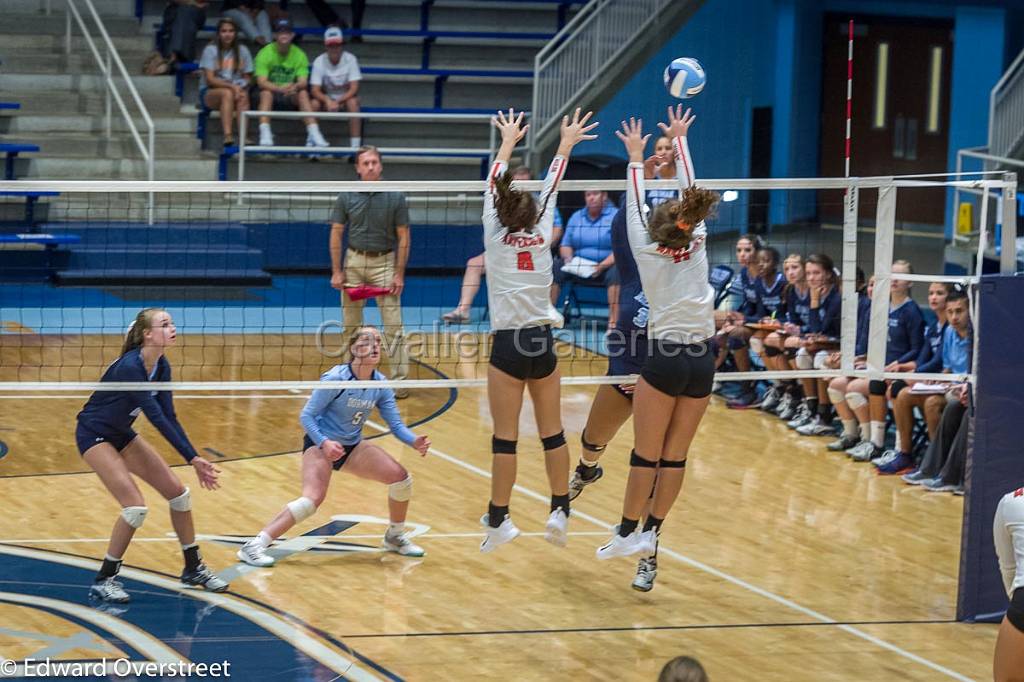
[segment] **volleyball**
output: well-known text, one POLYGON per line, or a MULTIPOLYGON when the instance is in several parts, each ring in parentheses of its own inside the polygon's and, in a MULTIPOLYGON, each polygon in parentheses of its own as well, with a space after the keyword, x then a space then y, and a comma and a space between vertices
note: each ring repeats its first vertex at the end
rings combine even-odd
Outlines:
POLYGON ((684 99, 696 96, 703 90, 706 82, 706 74, 700 63, 695 59, 687 57, 674 59, 666 68, 664 74, 664 80, 666 88, 673 97, 684 99))

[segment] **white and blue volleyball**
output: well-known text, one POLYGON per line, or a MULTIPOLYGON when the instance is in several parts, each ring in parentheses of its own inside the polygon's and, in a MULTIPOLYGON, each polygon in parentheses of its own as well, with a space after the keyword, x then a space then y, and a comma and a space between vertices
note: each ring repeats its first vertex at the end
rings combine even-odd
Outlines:
POLYGON ((687 57, 674 59, 666 68, 664 74, 664 80, 666 88, 673 97, 681 99, 691 98, 699 94, 704 88, 706 81, 706 74, 700 63, 695 59, 687 57))

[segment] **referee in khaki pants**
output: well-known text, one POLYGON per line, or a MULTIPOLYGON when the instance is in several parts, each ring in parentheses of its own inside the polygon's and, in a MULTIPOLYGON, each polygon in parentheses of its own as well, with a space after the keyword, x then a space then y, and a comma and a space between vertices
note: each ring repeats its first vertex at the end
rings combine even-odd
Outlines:
MULTIPOLYGON (((389 355, 391 379, 402 380, 407 379, 409 363, 402 322, 400 298, 404 285, 404 275, 410 247, 410 233, 406 198, 401 192, 344 192, 339 195, 331 214, 330 252, 332 264, 331 286, 341 291, 343 322, 342 338, 344 344, 363 323, 364 300, 352 302, 344 292, 344 288, 365 284, 389 289, 391 293, 376 298, 383 322, 384 350, 389 355), (348 232, 348 247, 342 259, 342 241, 346 228, 348 232)), ((361 146, 356 154, 355 169, 362 182, 380 181, 383 169, 379 151, 374 146, 361 146)), ((408 397, 408 389, 396 389, 395 398, 408 397)))

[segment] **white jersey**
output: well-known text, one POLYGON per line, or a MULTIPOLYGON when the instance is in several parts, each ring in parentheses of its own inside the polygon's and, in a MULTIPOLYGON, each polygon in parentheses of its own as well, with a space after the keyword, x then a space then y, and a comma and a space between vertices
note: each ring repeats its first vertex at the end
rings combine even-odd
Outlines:
POLYGON ((489 175, 488 187, 484 194, 483 225, 489 308, 492 330, 513 329, 547 325, 562 327, 563 317, 550 302, 553 268, 551 249, 551 240, 556 205, 558 184, 564 173, 567 159, 557 155, 551 162, 539 200, 540 219, 531 231, 511 232, 500 223, 495 206, 496 195, 495 182, 507 170, 504 162, 495 162, 489 175))
POLYGON ((1012 595, 1015 590, 1024 586, 1024 488, 1020 488, 1005 495, 998 504, 994 518, 993 529, 994 543, 1004 584, 1008 595, 1012 595))
MULTIPOLYGON (((706 251, 707 228, 703 220, 694 228, 691 243, 687 248, 672 249, 653 242, 648 234, 645 201, 646 190, 642 163, 630 163, 627 172, 627 232, 631 249, 636 260, 643 290, 650 305, 648 337, 678 343, 696 343, 704 341, 714 335, 714 293, 708 281, 708 265, 706 251)), ((678 137, 673 140, 680 193, 694 182, 693 167, 685 137, 678 137)))

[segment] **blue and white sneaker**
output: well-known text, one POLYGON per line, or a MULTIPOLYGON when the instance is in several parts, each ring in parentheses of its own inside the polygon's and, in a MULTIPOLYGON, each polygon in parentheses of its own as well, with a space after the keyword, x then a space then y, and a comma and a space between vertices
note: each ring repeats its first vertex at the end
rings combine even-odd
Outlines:
POLYGON ((913 459, 908 454, 894 450, 895 453, 893 457, 884 463, 877 463, 877 467, 879 475, 892 475, 899 474, 910 471, 914 465, 913 459))
POLYGON ((919 468, 911 472, 901 476, 901 478, 906 484, 918 486, 921 485, 924 481, 929 479, 929 476, 919 468))
POLYGON ((954 484, 943 483, 941 476, 927 480, 922 483, 923 488, 931 492, 953 492, 958 487, 954 484))

